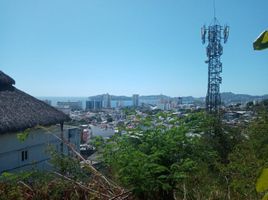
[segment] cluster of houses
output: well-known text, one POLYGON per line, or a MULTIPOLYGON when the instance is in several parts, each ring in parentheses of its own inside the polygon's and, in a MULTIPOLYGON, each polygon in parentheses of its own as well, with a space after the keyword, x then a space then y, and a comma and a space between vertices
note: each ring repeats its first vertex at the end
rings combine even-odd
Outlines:
MULTIPOLYGON (((139 128, 146 129, 156 127, 161 127, 169 129, 175 126, 179 126, 179 119, 186 117, 190 113, 195 112, 201 109, 198 107, 192 107, 190 110, 189 107, 181 108, 179 110, 175 111, 162 110, 158 109, 153 110, 149 108, 140 107, 138 108, 128 110, 131 112, 124 112, 124 110, 108 109, 96 112, 92 112, 76 111, 71 113, 70 116, 73 120, 81 120, 89 124, 91 132, 93 136, 98 136, 109 137, 119 132, 119 129, 121 129, 120 133, 124 134, 124 130, 129 130, 139 128)), ((243 107, 233 109, 232 107, 228 107, 223 109, 224 113, 223 118, 223 122, 227 124, 236 126, 237 125, 246 124, 252 121, 255 117, 255 113, 251 110, 247 110, 243 107)))
POLYGON ((115 134, 120 132, 120 133, 124 134, 125 130, 129 130, 138 128, 146 129, 155 127, 159 126, 167 128, 170 128, 179 124, 177 119, 182 118, 188 115, 185 111, 178 112, 170 111, 156 110, 152 111, 151 109, 147 110, 143 108, 137 109, 130 109, 130 112, 124 112, 124 110, 118 110, 108 109, 97 112, 80 112, 79 115, 76 111, 76 116, 70 115, 73 120, 82 120, 83 122, 87 122, 89 128, 92 136, 96 136, 109 137, 115 134), (148 121, 150 125, 150 127, 146 125, 148 121), (149 122, 147 119, 150 119, 149 122))
POLYGON ((66 126, 63 124, 70 119, 68 116, 49 105, 16 88, 14 80, 4 72, 0 71, 0 174, 4 172, 11 172, 34 168, 39 169, 50 169, 51 167, 49 162, 50 158, 49 149, 52 148, 60 153, 68 155, 70 152, 66 144, 66 142, 72 143, 78 150, 80 145, 80 129, 76 127, 66 126))
MULTIPOLYGON (((78 151, 80 148, 80 142, 87 144, 92 136, 110 137, 119 131, 119 127, 130 130, 138 128, 146 129, 146 120, 149 119, 149 126, 170 128, 174 126, 178 126, 178 119, 187 116, 187 110, 198 110, 200 107, 190 107, 180 108, 179 111, 161 111, 143 107, 136 109, 131 113, 124 113, 122 109, 108 109, 97 112, 86 112, 79 110, 74 111, 67 115, 53 107, 47 103, 37 99, 16 88, 14 80, 4 72, 0 71, 0 173, 17 171, 34 168, 39 169, 51 169, 50 161, 51 156, 48 150, 53 149, 62 154, 68 155, 70 152, 65 142, 72 143, 78 151), (83 121, 87 123, 86 127, 69 126, 64 123, 72 119, 75 121, 83 121)), ((244 111, 240 109, 230 109, 225 111, 224 120, 226 123, 235 125, 244 122, 246 123, 254 119, 254 113, 251 111, 244 111)))
POLYGON ((251 122, 252 120, 256 118, 256 113, 252 112, 254 111, 244 110, 229 110, 227 111, 226 111, 223 117, 223 121, 227 124, 232 125, 236 125, 247 124, 251 122))

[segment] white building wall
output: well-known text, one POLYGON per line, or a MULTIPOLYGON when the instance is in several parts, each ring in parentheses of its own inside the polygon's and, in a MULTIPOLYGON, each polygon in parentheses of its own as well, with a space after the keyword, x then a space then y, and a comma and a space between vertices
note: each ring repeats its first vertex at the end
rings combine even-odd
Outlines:
MULTIPOLYGON (((60 137, 60 126, 52 126, 45 130, 43 129, 34 129, 29 131, 29 134, 25 141, 20 141, 17 137, 17 133, 9 133, 0 135, 0 173, 4 171, 17 171, 34 168, 41 169, 46 169, 50 166, 48 161, 50 157, 48 150, 49 145, 52 145, 56 150, 60 152, 61 148, 61 141, 52 135, 54 134, 60 137), (26 157, 25 152, 27 152, 27 160, 26 157)), ((76 149, 79 150, 80 142, 80 129, 73 127, 64 127, 64 138, 71 143, 75 145, 76 149)), ((68 149, 66 145, 64 145, 63 150, 66 155, 68 154, 68 149)))

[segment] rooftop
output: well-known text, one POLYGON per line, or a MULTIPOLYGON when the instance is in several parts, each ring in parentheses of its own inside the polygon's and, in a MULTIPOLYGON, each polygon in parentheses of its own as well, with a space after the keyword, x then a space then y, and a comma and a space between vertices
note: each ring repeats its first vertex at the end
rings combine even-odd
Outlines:
POLYGON ((0 134, 8 133, 13 132, 22 131, 28 128, 32 128, 39 125, 41 126, 45 126, 57 124, 69 120, 68 116, 49 105, 44 102, 37 99, 28 94, 27 94, 13 86, 15 84, 15 80, 0 70, 0 134))

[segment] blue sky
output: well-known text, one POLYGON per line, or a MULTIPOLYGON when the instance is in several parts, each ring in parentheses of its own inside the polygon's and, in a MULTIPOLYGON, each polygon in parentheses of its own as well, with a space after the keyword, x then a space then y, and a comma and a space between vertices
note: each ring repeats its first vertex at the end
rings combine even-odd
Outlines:
MULTIPOLYGON (((209 25, 213 17, 213 0, 79 0, 0 0, 0 69, 16 80, 16 87, 35 96, 88 96, 107 92, 114 95, 151 94, 164 94, 172 96, 206 96, 207 72, 205 45, 201 44, 200 29, 203 24, 209 25)), ((228 91, 259 95, 268 93, 268 50, 260 51, 253 51, 252 43, 261 32, 268 27, 267 22, 268 17, 267 13, 268 1, 264 0, 253 1, 247 0, 216 0, 216 15, 222 25, 228 24, 230 28, 230 35, 228 43, 224 45, 224 53, 222 57, 223 67, 221 91, 228 91)))

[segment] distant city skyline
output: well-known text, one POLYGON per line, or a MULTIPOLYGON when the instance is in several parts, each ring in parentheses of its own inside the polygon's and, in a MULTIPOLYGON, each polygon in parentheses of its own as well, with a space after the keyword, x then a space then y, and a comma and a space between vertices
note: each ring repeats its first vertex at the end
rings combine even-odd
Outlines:
MULTIPOLYGON (((112 1, 104 0, 95 1, 91 0, 80 0, 76 1, 66 0, 48 0, 44 1, 32 0, 23 1, 17 0, 1 0, 0 5, 0 70, 14 78, 16 82, 16 87, 34 96, 41 97, 49 96, 66 97, 86 97, 100 94, 123 95, 130 96, 134 94, 145 95, 153 95, 162 94, 173 97, 184 96, 205 97, 207 88, 207 76, 206 51, 205 47, 201 42, 200 30, 203 24, 209 25, 213 17, 213 0, 198 1, 194 0, 183 1, 171 0, 167 2, 154 0, 143 1, 117 0, 112 1)), ((224 47, 222 59, 223 67, 221 92, 232 92, 240 94, 261 95, 268 94, 268 50, 260 51, 253 51, 252 43, 263 30, 267 29, 267 11, 268 1, 216 0, 216 16, 222 25, 228 24, 230 28, 230 35, 228 43, 224 47)))

